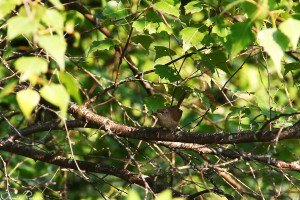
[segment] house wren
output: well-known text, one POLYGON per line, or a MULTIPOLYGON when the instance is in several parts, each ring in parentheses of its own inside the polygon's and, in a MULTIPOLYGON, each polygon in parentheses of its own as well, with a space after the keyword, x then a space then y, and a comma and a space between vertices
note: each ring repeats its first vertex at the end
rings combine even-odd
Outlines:
POLYGON ((158 119, 158 123, 161 127, 166 128, 172 130, 174 130, 178 127, 183 111, 179 109, 181 105, 185 96, 185 93, 180 99, 178 102, 179 103, 175 106, 172 106, 168 108, 160 109, 159 108, 155 114, 155 115, 158 119))

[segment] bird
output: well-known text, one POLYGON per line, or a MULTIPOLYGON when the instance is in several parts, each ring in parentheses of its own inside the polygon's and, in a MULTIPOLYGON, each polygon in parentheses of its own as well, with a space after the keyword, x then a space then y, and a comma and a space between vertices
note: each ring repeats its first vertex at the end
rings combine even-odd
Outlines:
POLYGON ((180 108, 186 94, 183 94, 176 106, 171 106, 168 108, 166 108, 158 109, 154 116, 156 116, 158 120, 157 121, 160 126, 167 129, 171 130, 175 130, 179 125, 180 120, 183 112, 180 108))

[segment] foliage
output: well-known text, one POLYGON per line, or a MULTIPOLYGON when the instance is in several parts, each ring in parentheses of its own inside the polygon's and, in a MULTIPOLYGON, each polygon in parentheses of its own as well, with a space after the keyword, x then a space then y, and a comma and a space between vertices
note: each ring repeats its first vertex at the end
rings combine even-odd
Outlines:
POLYGON ((173 196, 182 197, 202 196, 204 198, 245 199, 298 199, 300 194, 299 181, 299 135, 279 135, 288 127, 296 127, 299 104, 299 67, 300 3, 286 0, 229 1, 215 0, 211 1, 147 0, 76 1, 62 0, 38 1, 0 0, 1 34, 0 94, 1 124, 0 134, 1 166, 0 195, 7 197, 26 197, 80 199, 146 198, 169 199, 173 196), (158 109, 176 105, 183 93, 188 93, 181 107, 184 112, 181 122, 182 134, 191 137, 193 142, 176 141, 180 132, 153 128, 156 119, 153 115, 158 109), (201 134, 205 137, 218 138, 224 136, 221 140, 212 139, 206 144, 201 143, 201 134), (259 140, 275 131, 277 136, 271 140, 259 140), (81 105, 76 114, 69 105, 81 105), (137 137, 129 136, 128 128, 137 132, 137 137), (170 134, 169 140, 162 139, 163 135, 155 133, 170 134), (129 173, 134 173, 138 178, 134 179, 127 178, 129 173), (225 133, 234 135, 225 143, 225 133), (87 170, 93 164, 100 164, 92 170, 87 170), (98 114, 97 118, 83 108, 98 114), (247 135, 253 135, 253 140, 246 140, 247 135), (96 120, 91 122, 89 116, 96 120))

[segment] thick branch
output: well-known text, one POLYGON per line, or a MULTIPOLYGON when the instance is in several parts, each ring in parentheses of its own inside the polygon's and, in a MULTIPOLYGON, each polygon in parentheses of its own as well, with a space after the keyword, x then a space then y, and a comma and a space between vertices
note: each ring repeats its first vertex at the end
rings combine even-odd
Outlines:
MULTIPOLYGON (((69 112, 78 120, 66 122, 68 128, 93 128, 103 130, 111 134, 115 134, 121 137, 131 138, 148 141, 163 141, 187 143, 204 144, 231 144, 257 142, 273 142, 285 139, 300 139, 300 124, 299 122, 292 126, 278 130, 266 131, 243 131, 236 133, 222 133, 224 132, 208 133, 190 132, 180 131, 174 132, 158 128, 142 127, 134 127, 122 124, 116 123, 108 118, 96 114, 85 108, 74 103, 70 103, 69 112)), ((9 138, 14 140, 20 137, 24 137, 35 132, 45 131, 49 130, 62 129, 60 122, 48 122, 48 123, 36 125, 21 130, 9 138)))
MULTIPOLYGON (((60 156, 50 153, 48 153, 38 150, 32 148, 10 140, 4 139, 0 139, 0 150, 7 151, 13 153, 44 162, 60 166, 61 167, 78 170, 76 163, 78 164, 80 170, 90 172, 101 173, 115 176, 120 178, 124 180, 129 183, 136 184, 142 187, 145 187, 144 179, 153 191, 153 192, 158 193, 168 188, 168 187, 160 183, 156 182, 148 176, 144 175, 137 174, 125 169, 118 168, 113 166, 100 163, 94 163, 76 160, 76 162, 73 159, 66 158, 62 156, 60 156)), ((186 196, 178 191, 173 190, 173 195, 176 196, 186 196)))
POLYGON ((296 124, 290 127, 279 130, 265 131, 243 131, 236 133, 225 133, 221 132, 211 133, 195 133, 182 131, 174 132, 157 128, 139 128, 116 123, 108 118, 98 115, 83 107, 81 107, 73 103, 71 103, 69 111, 75 118, 86 122, 86 127, 98 128, 107 132, 116 134, 122 137, 144 140, 149 141, 160 141, 181 142, 186 143, 209 144, 229 144, 238 143, 261 142, 271 142, 279 140, 288 139, 296 139, 300 138, 300 123, 296 123, 296 124))
MULTIPOLYGON (((300 171, 300 161, 288 162, 284 161, 275 159, 270 157, 266 155, 253 155, 249 153, 241 153, 235 152, 229 149, 221 148, 213 148, 203 145, 193 143, 173 142, 168 142, 158 141, 157 144, 163 145, 169 148, 175 148, 192 150, 202 154, 208 154, 221 155, 232 159, 237 158, 242 158, 245 160, 251 160, 256 161, 267 164, 270 164, 280 169, 284 169, 291 170, 300 171)), ((20 132, 10 137, 9 140, 15 140, 21 137, 26 137, 34 133, 51 130, 63 129, 64 127, 61 123, 57 122, 46 122, 48 123, 34 125, 21 130, 20 132)), ((96 128, 97 126, 93 126, 82 121, 78 120, 74 120, 72 121, 67 121, 66 124, 69 129, 72 129, 82 127, 96 128)))
POLYGON ((300 161, 287 162, 273 158, 267 155, 256 155, 249 153, 241 153, 228 149, 219 147, 215 148, 209 147, 205 145, 201 145, 188 143, 172 142, 162 142, 160 141, 155 143, 165 146, 169 148, 176 148, 183 149, 192 150, 201 154, 206 154, 221 155, 228 158, 235 159, 240 159, 252 161, 257 161, 265 164, 274 166, 282 170, 287 170, 300 171, 300 161))

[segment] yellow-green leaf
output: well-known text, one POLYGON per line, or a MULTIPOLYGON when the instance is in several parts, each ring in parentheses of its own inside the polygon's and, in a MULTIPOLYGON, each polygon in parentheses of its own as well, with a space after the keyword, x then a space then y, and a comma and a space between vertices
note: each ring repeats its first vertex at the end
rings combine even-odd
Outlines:
POLYGON ((258 42, 270 56, 274 64, 276 70, 279 76, 282 77, 281 68, 281 61, 284 55, 284 51, 285 51, 289 43, 289 41, 287 37, 280 31, 274 28, 270 29, 266 29, 261 31, 257 33, 258 42))
POLYGON ((65 57, 64 57, 67 45, 66 41, 65 41, 63 36, 53 35, 55 36, 42 36, 38 38, 38 43, 46 52, 50 54, 55 61, 57 62, 60 67, 61 70, 64 70, 65 64, 65 57))
POLYGON ((23 34, 26 35, 31 35, 35 30, 36 29, 34 20, 28 17, 18 16, 17 16, 10 18, 7 23, 8 27, 7 35, 9 41, 10 40, 11 40, 18 36, 23 34))
POLYGON ((37 57, 22 57, 18 59, 17 59, 15 63, 14 62, 15 67, 21 74, 20 80, 21 82, 29 80, 33 86, 34 85, 35 85, 38 78, 42 73, 46 73, 48 68, 47 63, 47 62, 45 59, 37 57))
POLYGON ((165 190, 163 192, 159 193, 157 197, 156 196, 155 200, 172 200, 172 191, 169 189, 165 190))
POLYGON ((203 3, 202 3, 198 1, 192 1, 190 2, 186 5, 183 7, 185 8, 185 12, 186 14, 191 13, 191 14, 195 13, 200 12, 203 10, 203 3))
POLYGON ((49 27, 54 31, 60 35, 63 35, 64 24, 64 20, 61 13, 60 13, 56 10, 47 9, 42 18, 42 21, 46 23, 48 27, 49 27))
POLYGON ((49 0, 55 7, 56 8, 60 10, 63 10, 64 8, 63 4, 58 0, 49 0))
POLYGON ((6 0, 0 0, 0 18, 3 18, 8 14, 18 5, 22 3, 22 0, 9 0, 9 2, 6 0))
POLYGON ((296 49, 297 47, 298 42, 300 34, 300 20, 294 19, 295 18, 290 18, 288 19, 279 25, 279 30, 289 38, 291 44, 293 49, 296 49))
POLYGON ((127 200, 140 200, 141 199, 138 194, 138 192, 132 189, 130 190, 129 191, 127 196, 127 200))
POLYGON ((26 118, 27 119, 29 119, 33 110, 38 104, 40 100, 40 96, 39 93, 31 89, 24 89, 26 90, 22 90, 17 93, 16 98, 19 106, 22 112, 26 118))
POLYGON ((69 95, 67 91, 63 85, 55 84, 51 84, 49 85, 45 85, 40 91, 41 96, 46 100, 52 104, 60 108, 61 114, 64 117, 66 117, 67 109, 68 109, 68 105, 70 101, 70 99, 69 95))
POLYGON ((174 16, 179 17, 180 14, 179 11, 180 2, 177 0, 163 0, 165 1, 160 1, 154 4, 156 8, 157 8, 162 11, 166 13, 174 16))

